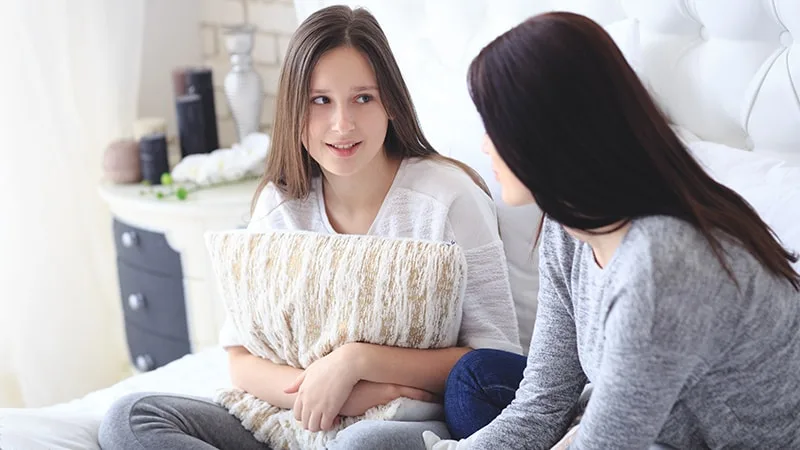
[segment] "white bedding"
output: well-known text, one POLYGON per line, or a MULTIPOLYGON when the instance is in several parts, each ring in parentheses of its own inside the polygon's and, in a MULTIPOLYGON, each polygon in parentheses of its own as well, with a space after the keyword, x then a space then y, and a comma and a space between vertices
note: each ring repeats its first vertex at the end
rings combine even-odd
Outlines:
POLYGON ((215 347, 195 354, 191 354, 153 371, 130 377, 108 388, 93 392, 79 399, 46 408, 30 409, 0 409, 0 449, 7 450, 99 449, 97 442, 97 431, 104 413, 115 400, 131 392, 154 391, 209 397, 219 388, 231 385, 227 370, 227 357, 222 347, 215 347))

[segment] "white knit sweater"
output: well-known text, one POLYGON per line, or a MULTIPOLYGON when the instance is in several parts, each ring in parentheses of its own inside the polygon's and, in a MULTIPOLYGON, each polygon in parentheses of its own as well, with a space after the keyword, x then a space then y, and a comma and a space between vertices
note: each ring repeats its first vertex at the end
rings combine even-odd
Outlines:
MULTIPOLYGON (((510 287, 505 254, 499 235, 495 204, 461 169, 446 163, 427 159, 415 158, 404 160, 368 234, 380 236, 442 241, 455 241, 464 251, 467 263, 467 282, 458 345, 474 348, 492 348, 521 353, 517 323, 510 287)), ((336 234, 325 213, 321 179, 315 178, 309 196, 304 199, 286 201, 274 186, 268 185, 260 196, 248 229, 253 231, 280 230, 302 230, 331 234, 336 234)), ((221 346, 236 346, 244 344, 229 317, 220 332, 221 346)))

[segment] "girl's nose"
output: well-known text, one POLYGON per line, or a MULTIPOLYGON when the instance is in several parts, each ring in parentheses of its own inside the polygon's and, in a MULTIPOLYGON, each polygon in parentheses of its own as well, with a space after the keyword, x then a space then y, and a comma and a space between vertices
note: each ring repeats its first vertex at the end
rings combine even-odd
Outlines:
POLYGON ((345 134, 354 130, 355 128, 355 124, 353 119, 347 107, 344 106, 336 108, 335 115, 333 119, 333 130, 341 134, 345 134))

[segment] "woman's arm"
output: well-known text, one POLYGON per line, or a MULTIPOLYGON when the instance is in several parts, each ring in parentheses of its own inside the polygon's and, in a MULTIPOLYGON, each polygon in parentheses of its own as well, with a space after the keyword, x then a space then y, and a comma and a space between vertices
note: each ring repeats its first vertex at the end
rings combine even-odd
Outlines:
POLYGON ((393 347, 359 343, 348 344, 348 351, 353 362, 352 366, 359 379, 382 383, 387 383, 413 387, 427 391, 438 395, 444 393, 445 383, 450 371, 455 364, 471 348, 459 347, 441 349, 423 350, 393 347))
POLYGON ((574 244, 556 223, 546 219, 539 254, 540 281, 536 322, 523 379, 512 403, 491 423, 467 439, 468 448, 508 448, 529 449, 550 448, 564 435, 573 417, 575 405, 587 381, 578 357, 576 326, 570 311, 572 304, 568 282, 569 275, 564 269, 572 266, 574 244))
MULTIPOLYGON (((556 299, 547 299, 540 296, 540 302, 526 369, 515 399, 494 421, 467 439, 471 445, 467 448, 516 448, 521 449, 550 448, 564 435, 572 418, 574 407, 587 381, 578 359, 575 326, 562 304, 556 299)), ((540 283, 548 281, 542 276, 540 283)))

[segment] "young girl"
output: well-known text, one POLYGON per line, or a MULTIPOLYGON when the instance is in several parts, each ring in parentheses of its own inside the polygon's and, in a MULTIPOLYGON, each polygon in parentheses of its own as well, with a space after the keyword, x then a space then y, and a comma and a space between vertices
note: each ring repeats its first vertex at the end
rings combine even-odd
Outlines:
MULTIPOLYGON (((443 393, 447 375, 459 358, 473 348, 494 348, 521 354, 512 298, 493 204, 477 175, 464 165, 439 155, 423 136, 407 89, 385 36, 374 17, 364 10, 337 6, 318 11, 301 24, 291 40, 281 73, 273 137, 264 177, 255 197, 250 231, 275 229, 304 230, 322 233, 366 234, 457 242, 464 250, 467 262, 467 284, 458 347, 432 350, 405 349, 356 343, 342 346, 303 371, 258 358, 244 348, 230 317, 221 331, 220 342, 228 351, 233 384, 274 406, 292 410, 308 431, 330 430, 338 415, 358 416, 373 407, 403 396, 432 402, 443 393)), ((266 448, 225 409, 207 400, 164 394, 143 393, 125 397, 114 405, 101 426, 100 443, 106 449, 142 448, 173 449, 229 448, 242 449, 266 448)), ((447 431, 443 423, 362 422, 343 430, 329 448, 423 448, 422 430, 447 431)))
POLYGON ((477 350, 458 363, 448 381, 445 409, 453 436, 467 440, 438 442, 431 433, 425 433, 426 444, 432 449, 548 449, 560 440, 575 416, 577 402, 588 381, 592 384, 592 394, 576 432, 559 446, 578 449, 644 449, 656 443, 677 448, 800 448, 800 277, 790 264, 798 260, 778 242, 767 225, 739 195, 710 178, 681 143, 604 29, 583 16, 554 12, 532 18, 491 42, 474 60, 468 73, 472 97, 489 135, 485 147, 492 160, 506 202, 515 205, 536 202, 546 215, 541 230, 539 312, 523 377, 494 376, 521 361, 521 356, 477 350), (510 406, 500 392, 515 389, 523 379, 510 406), (493 378, 506 384, 485 384, 493 378))

